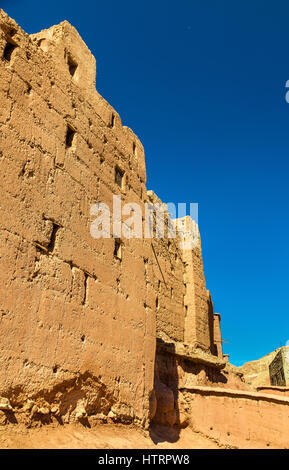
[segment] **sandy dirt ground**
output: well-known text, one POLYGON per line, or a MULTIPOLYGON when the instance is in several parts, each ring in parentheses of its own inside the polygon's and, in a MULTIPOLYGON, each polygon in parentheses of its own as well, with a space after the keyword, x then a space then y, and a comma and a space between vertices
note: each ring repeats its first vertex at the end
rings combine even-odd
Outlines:
POLYGON ((130 426, 109 424, 99 425, 90 429, 77 424, 56 427, 44 426, 40 428, 28 429, 24 427, 6 426, 0 429, 0 449, 184 449, 212 449, 221 448, 212 440, 204 437, 188 428, 180 431, 169 431, 160 427, 156 427, 148 433, 130 426))

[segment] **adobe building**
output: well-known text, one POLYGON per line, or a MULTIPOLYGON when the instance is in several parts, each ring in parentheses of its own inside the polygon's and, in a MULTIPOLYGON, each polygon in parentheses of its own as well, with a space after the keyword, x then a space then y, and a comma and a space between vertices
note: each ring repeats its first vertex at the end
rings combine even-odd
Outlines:
POLYGON ((171 373, 175 382, 176 362, 187 361, 184 376, 199 363, 198 354, 202 354, 202 364, 218 371, 226 364, 215 350, 212 301, 206 288, 200 241, 195 249, 183 250, 179 248, 180 238, 127 239, 93 238, 89 230, 92 222, 91 207, 97 202, 105 202, 113 212, 113 195, 120 195, 123 203, 138 203, 143 210, 146 202, 161 202, 152 191, 147 192, 144 149, 136 135, 122 124, 120 116, 96 91, 96 66, 95 59, 74 28, 67 21, 30 37, 2 11, 0 18, 0 49, 1 211, 1 252, 0 393, 18 404, 49 394, 50 406, 58 406, 65 420, 73 419, 80 406, 89 415, 101 413, 112 415, 125 422, 147 423, 157 408, 155 388, 159 389, 156 375, 163 388, 169 386, 171 379, 162 375, 163 350, 169 349, 173 364, 171 373), (68 400, 75 387, 79 391, 68 400))
POLYGON ((288 351, 282 348, 276 354, 274 359, 269 365, 269 370, 270 382, 272 386, 289 386, 289 358, 288 351))
POLYGON ((192 227, 190 218, 178 220, 177 238, 145 238, 93 238, 90 231, 95 215, 91 209, 98 202, 105 203, 113 213, 113 195, 121 195, 122 204, 137 203, 145 214, 145 203, 161 203, 153 191, 147 191, 144 147, 132 130, 123 125, 120 116, 97 92, 95 59, 75 29, 67 21, 30 36, 0 9, 0 314, 0 424, 11 424, 10 414, 17 416, 16 422, 34 425, 88 420, 90 425, 99 420, 132 423, 147 428, 154 423, 180 428, 187 426, 229 446, 248 444, 283 444, 283 429, 287 429, 289 400, 282 397, 275 398, 252 392, 239 373, 223 357, 219 314, 214 314, 211 296, 206 287, 199 230, 195 226, 196 246, 181 250, 182 231, 192 227), (270 426, 273 420, 281 435, 271 437, 270 426), (240 414, 242 409, 250 423, 248 428, 240 414))

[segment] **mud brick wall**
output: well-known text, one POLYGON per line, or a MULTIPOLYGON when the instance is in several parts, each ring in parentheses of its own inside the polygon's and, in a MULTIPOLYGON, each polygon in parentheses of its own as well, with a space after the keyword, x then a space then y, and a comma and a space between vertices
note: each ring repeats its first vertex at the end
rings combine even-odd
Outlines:
POLYGON ((270 381, 271 385, 276 386, 284 386, 288 385, 289 381, 289 369, 288 364, 289 362, 288 351, 280 349, 273 360, 269 365, 269 369, 270 381))
POLYGON ((127 418, 142 420, 147 415, 149 393, 153 386, 153 375, 155 348, 155 320, 152 314, 155 302, 145 282, 144 256, 150 257, 150 246, 142 240, 127 240, 122 249, 122 261, 114 256, 114 239, 94 240, 90 234, 90 208, 96 201, 104 201, 112 207, 112 194, 121 194, 123 201, 143 203, 146 178, 143 147, 131 130, 122 126, 120 117, 95 90, 96 61, 75 30, 67 22, 30 37, 2 12, 0 18, 0 95, 1 166, 0 237, 1 257, 0 279, 1 305, 0 336, 0 384, 1 392, 25 399, 43 390, 49 390, 88 373, 102 389, 95 411, 110 410, 114 405, 116 413, 127 418), (125 183, 121 190, 115 182, 115 168, 117 164, 124 173, 125 183), (70 61, 78 66, 72 75, 70 61))
MULTIPOLYGON (((155 307, 156 323, 156 333, 157 337, 170 341, 171 340, 184 342, 185 320, 186 311, 184 302, 185 292, 184 279, 184 266, 180 244, 180 237, 169 238, 167 228, 164 232, 164 237, 151 239, 151 255, 149 261, 150 270, 147 277, 148 283, 152 283, 154 294, 156 301, 155 307)), ((151 204, 163 204, 153 191, 148 191, 148 199, 151 204)), ((167 227, 168 219, 168 215, 164 211, 165 228, 167 227)), ((157 213, 155 220, 159 219, 157 213)))
POLYGON ((133 421, 144 424, 150 413, 150 399, 154 386, 156 337, 169 341, 188 342, 207 351, 213 351, 212 306, 205 284, 200 243, 194 252, 187 252, 183 260, 177 239, 131 239, 121 239, 121 257, 116 254, 116 241, 112 238, 93 239, 90 233, 90 207, 97 202, 105 202, 113 213, 113 194, 121 195, 123 203, 136 201, 144 211, 144 204, 158 199, 151 192, 147 193, 144 149, 136 135, 122 124, 120 116, 96 91, 96 66, 95 59, 74 28, 67 22, 29 36, 0 9, 0 325, 0 394, 11 399, 18 407, 33 399, 42 399, 51 406, 56 403, 68 422, 81 401, 90 415, 104 413, 126 422, 133 421), (117 183, 116 172, 121 174, 121 185, 117 183))
MULTIPOLYGON (((186 310, 185 325, 185 342, 192 344, 196 347, 209 352, 214 352, 213 339, 213 318, 212 303, 210 295, 206 288, 203 264, 201 244, 200 234, 195 247, 191 250, 183 250, 184 271, 185 297, 184 301, 186 310)), ((190 222, 188 216, 185 221, 187 227, 190 222)))
POLYGON ((194 430, 215 440, 220 443, 229 447, 246 448, 288 448, 289 398, 263 393, 221 389, 210 387, 192 387, 191 390, 181 390, 182 399, 187 405, 187 411, 190 415, 190 424, 194 430))

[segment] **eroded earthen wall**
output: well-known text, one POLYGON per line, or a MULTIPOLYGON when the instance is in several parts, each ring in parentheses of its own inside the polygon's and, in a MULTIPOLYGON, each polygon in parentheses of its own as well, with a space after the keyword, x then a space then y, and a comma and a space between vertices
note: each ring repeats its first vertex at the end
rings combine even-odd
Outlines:
POLYGON ((20 401, 49 390, 49 400, 57 400, 53 391, 62 384, 62 393, 74 380, 94 383, 96 391, 89 393, 85 383, 79 395, 66 405, 73 411, 76 399, 88 399, 90 412, 111 410, 125 419, 142 421, 148 414, 148 398, 153 386, 155 347, 155 299, 145 279, 145 258, 151 258, 151 247, 142 240, 126 240, 122 247, 122 260, 114 256, 114 238, 94 240, 90 234, 90 208, 96 201, 104 201, 112 209, 112 194, 121 194, 123 201, 144 203, 146 176, 143 147, 131 130, 122 126, 119 116, 95 90, 95 60, 73 27, 66 22, 30 37, 1 11, 0 20, 0 81, 1 183, 0 222, 1 238, 0 279, 1 299, 0 392, 20 401), (124 184, 121 190, 115 181, 116 164, 124 174, 124 184), (72 76, 71 63, 78 65, 72 76))
POLYGON ((271 385, 276 386, 284 386, 288 385, 289 381, 289 365, 288 350, 281 348, 277 353, 272 361, 269 365, 269 369, 270 381, 271 385))
POLYGON ((190 424, 194 430, 213 439, 223 445, 240 448, 288 448, 289 398, 270 395, 263 393, 245 392, 207 387, 196 387, 182 392, 182 399, 187 405, 187 412, 190 416, 190 424))
POLYGON ((119 115, 96 91, 96 66, 94 58, 73 27, 66 22, 34 35, 29 36, 1 10, 0 15, 0 166, 1 170, 0 233, 0 394, 11 399, 15 406, 25 405, 28 409, 55 409, 68 422, 74 415, 102 413, 126 422, 134 421, 143 424, 157 413, 157 403, 161 406, 164 394, 170 395, 171 414, 168 423, 177 423, 178 383, 184 374, 191 374, 204 368, 190 365, 201 358, 193 352, 195 348, 204 353, 200 363, 219 369, 223 364, 209 357, 214 351, 213 307, 205 282, 200 241, 193 250, 180 251, 179 238, 169 239, 167 232, 163 238, 144 239, 106 238, 96 239, 91 236, 91 207, 97 202, 105 202, 113 214, 113 195, 121 196, 122 204, 137 202, 145 215, 144 204, 160 202, 155 193, 146 191, 146 172, 143 146, 133 132, 122 124, 119 115))
POLYGON ((217 356, 223 358, 222 338, 221 333, 221 325, 220 327, 221 321, 221 317, 219 313, 214 313, 213 315, 214 335, 214 343, 215 351, 217 356))

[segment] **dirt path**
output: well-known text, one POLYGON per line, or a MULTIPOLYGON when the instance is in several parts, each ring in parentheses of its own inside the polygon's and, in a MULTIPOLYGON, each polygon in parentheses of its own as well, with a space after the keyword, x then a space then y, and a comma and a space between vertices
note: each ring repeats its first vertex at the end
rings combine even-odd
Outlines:
POLYGON ((4 449, 115 449, 179 449, 184 448, 199 449, 197 448, 206 449, 220 448, 216 443, 187 428, 178 433, 170 432, 161 428, 156 428, 149 434, 130 426, 105 424, 97 426, 90 429, 84 428, 80 425, 68 425, 56 427, 44 426, 37 429, 29 429, 13 426, 3 427, 0 431, 0 448, 4 449))

